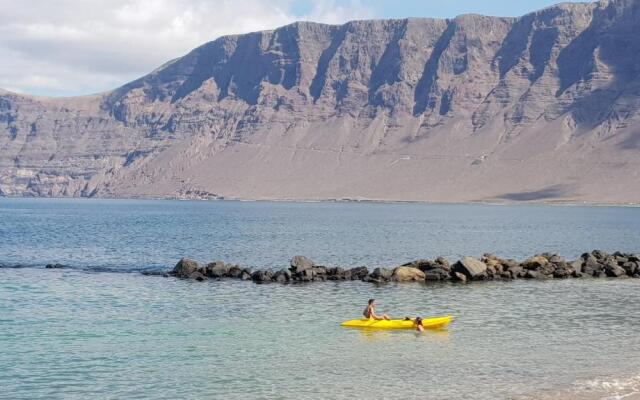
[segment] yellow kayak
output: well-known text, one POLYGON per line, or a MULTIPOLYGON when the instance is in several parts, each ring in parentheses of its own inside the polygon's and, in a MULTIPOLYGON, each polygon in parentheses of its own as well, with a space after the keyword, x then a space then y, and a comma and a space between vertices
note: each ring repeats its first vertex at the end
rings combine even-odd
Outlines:
MULTIPOLYGON (((384 320, 362 319, 358 319, 356 320, 351 320, 343 322, 340 326, 355 328, 378 329, 383 329, 387 330, 396 329, 417 329, 413 321, 401 320, 384 320)), ((422 324, 425 329, 441 329, 447 327, 453 319, 453 316, 441 316, 443 317, 428 318, 422 319, 422 324)))

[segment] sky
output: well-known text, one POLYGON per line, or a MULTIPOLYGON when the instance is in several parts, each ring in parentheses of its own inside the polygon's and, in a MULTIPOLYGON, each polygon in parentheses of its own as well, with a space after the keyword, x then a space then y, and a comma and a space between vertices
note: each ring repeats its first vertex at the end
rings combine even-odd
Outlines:
POLYGON ((0 88, 20 93, 45 96, 70 96, 96 93, 112 89, 148 73, 165 62, 185 54, 194 48, 220 36, 275 28, 295 21, 304 20, 328 23, 341 23, 356 19, 420 17, 452 18, 459 14, 472 13, 500 16, 518 16, 559 2, 552 0, 253 0, 0 0, 0 88))

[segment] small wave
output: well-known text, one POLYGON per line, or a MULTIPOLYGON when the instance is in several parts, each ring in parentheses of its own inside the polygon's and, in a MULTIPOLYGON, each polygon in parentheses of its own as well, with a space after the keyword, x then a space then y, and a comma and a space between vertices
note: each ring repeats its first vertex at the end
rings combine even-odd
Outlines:
POLYGON ((90 273, 137 273, 150 276, 161 276, 169 272, 168 266, 151 265, 139 267, 123 266, 99 266, 77 265, 70 265, 57 263, 53 263, 44 265, 40 264, 1 263, 0 264, 0 269, 36 269, 69 270, 80 271, 90 273))
POLYGON ((601 377, 584 380, 580 380, 574 383, 571 388, 547 391, 526 395, 514 397, 513 400, 640 400, 640 374, 628 377, 601 377))
POLYGON ((640 374, 627 378, 598 378, 575 383, 574 390, 578 393, 593 393, 599 396, 598 398, 602 400, 620 400, 624 399, 628 400, 632 400, 640 399, 640 374))

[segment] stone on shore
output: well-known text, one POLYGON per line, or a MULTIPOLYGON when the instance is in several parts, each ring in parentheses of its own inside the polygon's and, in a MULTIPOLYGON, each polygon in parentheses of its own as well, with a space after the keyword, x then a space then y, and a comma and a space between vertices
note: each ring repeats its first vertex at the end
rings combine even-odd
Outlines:
POLYGON ((494 278, 515 279, 523 277, 525 273, 524 268, 516 261, 512 259, 502 259, 490 254, 485 254, 482 260, 487 265, 488 269, 490 268, 494 278))
POLYGON ((638 272, 640 272, 640 263, 636 262, 628 261, 624 263, 623 262, 622 268, 624 268, 628 276, 633 276, 638 272))
POLYGON ((284 268, 274 274, 272 278, 273 281, 280 283, 287 283, 291 281, 291 276, 292 278, 291 272, 288 270, 284 268))
MULTIPOLYGON (((552 275, 555 270, 555 265, 548 259, 555 256, 547 254, 540 254, 525 260, 522 264, 523 268, 528 271, 534 271, 538 273, 535 275, 552 275)), ((560 261, 557 257, 553 258, 560 261)))
POLYGON ((436 258, 435 262, 439 267, 444 269, 449 270, 451 269, 449 261, 445 258, 443 257, 440 257, 436 258))
POLYGON ((529 270, 526 270, 524 277, 526 279, 537 279, 544 278, 544 275, 541 273, 533 269, 529 270))
MULTIPOLYGON (((617 252, 611 254, 598 250, 583 254, 576 261, 567 261, 562 257, 553 253, 544 253, 538 254, 520 263, 512 259, 502 259, 492 254, 486 253, 480 260, 473 257, 464 257, 452 265, 441 256, 435 260, 421 259, 406 263, 392 270, 387 268, 379 267, 370 272, 365 266, 348 269, 318 265, 304 256, 296 256, 291 259, 289 267, 276 272, 269 270, 259 270, 255 271, 235 265, 227 264, 221 261, 210 263, 203 267, 196 261, 184 258, 177 263, 169 275, 177 277, 198 280, 230 278, 245 280, 252 280, 257 283, 277 282, 281 283, 350 280, 359 280, 372 283, 422 281, 446 281, 463 282, 483 280, 510 279, 524 278, 529 279, 544 279, 555 278, 559 279, 576 278, 583 276, 616 278, 625 277, 633 277, 640 278, 640 255, 617 252)), ((65 266, 59 264, 47 264, 45 268, 60 268, 65 266)))
POLYGON ((254 271, 251 275, 251 278, 254 282, 259 283, 267 283, 272 282, 272 277, 273 275, 271 271, 267 270, 256 270, 258 271, 254 271))
POLYGON ((617 265, 606 265, 604 270, 607 277, 622 277, 627 275, 626 270, 623 268, 617 265))
POLYGON ((452 270, 463 274, 470 280, 482 280, 486 278, 487 274, 487 268, 486 264, 481 261, 477 259, 472 257, 467 256, 464 257, 453 265, 452 270))
POLYGON ((391 279, 398 282, 423 281, 425 280, 425 273, 420 270, 421 269, 405 266, 401 266, 394 269, 392 274, 391 279))
POLYGON ((362 266, 360 267, 356 267, 349 270, 347 272, 348 275, 351 280, 363 280, 368 276, 369 272, 367 268, 368 267, 362 266))
POLYGON ((417 260, 406 263, 400 266, 405 267, 409 267, 416 268, 426 273, 428 271, 439 268, 440 269, 450 270, 450 266, 449 261, 442 257, 438 257, 436 260, 422 259, 417 260))
POLYGON ((292 258, 290 262, 290 269, 292 273, 299 273, 307 269, 313 268, 316 265, 313 261, 304 256, 297 255, 292 258))
POLYGON ((232 265, 228 267, 227 274, 226 274, 229 278, 242 279, 243 274, 245 273, 249 275, 252 274, 250 270, 246 268, 243 268, 237 265, 232 265))
POLYGON ((467 280, 467 276, 463 273, 459 272, 452 272, 452 277, 454 281, 462 283, 466 283, 468 279, 467 280))
POLYGON ((196 261, 184 258, 178 261, 171 274, 179 278, 190 278, 192 274, 196 273, 200 269, 200 265, 196 261))
POLYGON ((576 272, 574 268, 569 264, 565 263, 564 263, 557 266, 553 273, 553 278, 564 279, 574 277, 576 272))
POLYGON ((381 283, 388 282, 391 278, 393 271, 389 269, 383 267, 379 267, 374 269, 371 273, 364 278, 364 281, 368 282, 377 283, 381 283))
POLYGON ((220 279, 221 278, 228 277, 230 266, 227 266, 224 262, 220 261, 216 261, 207 265, 205 268, 205 275, 212 278, 216 278, 220 279))
POLYGON ((46 264, 45 268, 48 269, 60 269, 67 268, 67 266, 63 264, 57 263, 53 263, 55 264, 46 264))
POLYGON ((331 267, 333 268, 328 268, 327 273, 327 279, 330 280, 345 280, 350 279, 350 273, 342 268, 340 267, 331 267))
POLYGON ((198 271, 195 271, 188 276, 189 279, 192 279, 198 281, 203 281, 207 280, 207 277, 205 275, 198 271))
POLYGON ((328 271, 327 267, 321 266, 316 266, 312 268, 312 269, 314 273, 314 280, 319 281, 323 281, 327 279, 328 271))
POLYGON ((451 279, 451 271, 443 267, 434 268, 429 270, 425 272, 425 281, 445 281, 451 279))

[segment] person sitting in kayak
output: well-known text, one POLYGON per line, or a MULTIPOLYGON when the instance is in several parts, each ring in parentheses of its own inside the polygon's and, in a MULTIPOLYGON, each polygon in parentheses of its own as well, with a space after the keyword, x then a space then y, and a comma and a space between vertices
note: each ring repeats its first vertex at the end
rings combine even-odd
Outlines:
POLYGON ((378 316, 375 312, 375 299, 369 299, 368 304, 363 313, 364 317, 369 319, 380 320, 390 320, 390 318, 385 314, 378 316))

